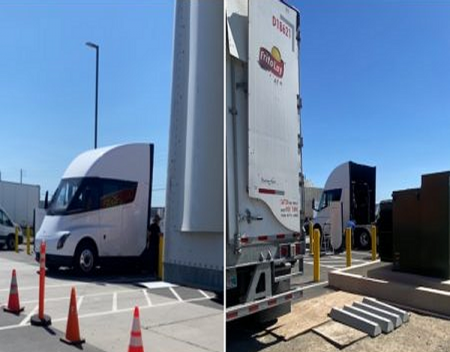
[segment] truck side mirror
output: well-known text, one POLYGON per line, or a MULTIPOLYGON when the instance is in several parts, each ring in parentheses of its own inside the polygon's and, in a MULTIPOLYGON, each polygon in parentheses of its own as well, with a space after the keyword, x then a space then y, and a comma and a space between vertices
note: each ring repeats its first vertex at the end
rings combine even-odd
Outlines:
POLYGON ((314 211, 318 211, 318 210, 315 206, 315 198, 313 198, 312 201, 312 208, 314 211))
POLYGON ((44 209, 46 209, 48 208, 48 192, 47 190, 45 196, 44 209))

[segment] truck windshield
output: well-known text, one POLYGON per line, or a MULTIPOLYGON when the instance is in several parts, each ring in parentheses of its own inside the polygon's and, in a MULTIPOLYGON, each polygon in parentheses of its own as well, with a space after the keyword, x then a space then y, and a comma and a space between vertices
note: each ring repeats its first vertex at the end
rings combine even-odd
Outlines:
POLYGON ((74 178, 62 179, 49 205, 47 212, 48 215, 64 215, 85 212, 114 207, 133 202, 135 198, 138 184, 137 182, 131 181, 109 179, 92 177, 74 178))
POLYGON ((62 179, 49 205, 47 212, 50 215, 62 214, 68 210, 69 206, 73 199, 76 192, 81 184, 82 178, 74 178, 70 179, 62 179))
POLYGON ((342 189, 333 189, 329 190, 325 190, 322 194, 318 209, 319 211, 327 207, 334 201, 340 201, 341 199, 342 189))

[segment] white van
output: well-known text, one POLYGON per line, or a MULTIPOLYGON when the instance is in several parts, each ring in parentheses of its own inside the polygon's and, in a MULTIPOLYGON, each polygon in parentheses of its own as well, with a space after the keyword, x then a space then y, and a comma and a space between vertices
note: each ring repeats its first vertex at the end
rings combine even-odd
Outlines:
POLYGON ((11 218, 4 209, 0 207, 0 245, 2 248, 5 244, 9 250, 15 249, 15 229, 18 228, 19 230, 19 244, 23 243, 23 234, 21 229, 19 225, 15 224, 11 219, 11 218))
POLYGON ((61 266, 73 267, 81 273, 89 273, 98 265, 106 265, 119 260, 135 262, 142 258, 146 245, 147 231, 150 224, 151 194, 153 167, 153 144, 140 143, 107 147, 88 151, 75 158, 66 170, 58 187, 53 196, 42 224, 36 236, 35 245, 36 259, 39 260, 39 248, 42 240, 46 241, 46 267, 55 270, 61 266))

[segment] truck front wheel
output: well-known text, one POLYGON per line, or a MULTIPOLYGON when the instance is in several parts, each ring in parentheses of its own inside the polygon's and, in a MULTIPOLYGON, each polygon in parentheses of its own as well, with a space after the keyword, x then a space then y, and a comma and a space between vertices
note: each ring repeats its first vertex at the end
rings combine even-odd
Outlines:
POLYGON ((96 266, 97 258, 97 253, 96 249, 94 245, 88 242, 85 242, 78 245, 75 256, 75 260, 74 265, 76 271, 81 274, 87 275, 91 275, 96 266))

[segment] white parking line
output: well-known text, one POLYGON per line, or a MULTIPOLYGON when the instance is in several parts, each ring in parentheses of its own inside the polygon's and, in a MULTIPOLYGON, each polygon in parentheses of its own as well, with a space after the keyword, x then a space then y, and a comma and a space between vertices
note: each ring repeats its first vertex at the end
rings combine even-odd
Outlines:
POLYGON ((2 266, 0 269, 1 272, 6 271, 6 272, 10 272, 14 269, 17 271, 15 272, 26 271, 35 271, 36 269, 36 267, 32 267, 16 265, 17 266, 7 266, 9 267, 2 266))
POLYGON ((324 286, 328 285, 328 281, 323 281, 325 282, 321 282, 308 285, 301 287, 304 291, 305 290, 317 287, 324 286))
MULTIPOLYGON (((84 283, 76 282, 72 282, 74 283, 61 284, 49 285, 45 285, 45 288, 52 288, 69 287, 73 287, 84 286, 90 284, 94 284, 92 283, 88 283, 82 282, 84 283)), ((39 289, 39 286, 30 286, 26 287, 19 287, 20 292, 21 291, 30 290, 35 290, 39 289)), ((0 289, 0 292, 5 292, 10 290, 10 288, 3 288, 5 289, 0 289)))
MULTIPOLYGON (((329 261, 325 260, 321 260, 320 263, 320 264, 324 263, 323 264, 333 265, 337 264, 337 265, 341 264, 345 264, 346 262, 346 260, 337 261, 335 260, 329 261)), ((364 261, 358 260, 356 260, 352 259, 352 263, 364 263, 364 261)), ((305 261, 305 263, 309 264, 313 264, 313 261, 305 261)))
POLYGON ((177 299, 177 300, 181 302, 183 301, 182 299, 176 292, 172 287, 169 287, 169 289, 177 299))
POLYGON ((40 305, 38 305, 33 308, 33 309, 19 324, 19 326, 25 326, 29 321, 33 315, 37 313, 39 306, 40 305))
MULTIPOLYGON (((202 297, 198 298, 189 299, 182 301, 176 300, 169 302, 162 303, 157 305, 147 306, 140 306, 139 309, 142 310, 150 309, 186 303, 196 302, 208 300, 207 298, 202 297)), ((116 311, 107 311, 91 313, 80 315, 77 317, 80 319, 95 317, 106 316, 114 314, 122 313, 127 312, 132 312, 134 309, 134 307, 130 308, 119 309, 116 311)), ((29 326, 31 324, 28 322, 23 325, 17 324, 0 327, 0 331, 8 330, 25 326, 29 326)), ((52 319, 52 322, 56 323, 57 322, 63 322, 67 320, 67 317, 64 318, 52 319)), ((218 315, 223 313, 219 310, 218 315)))
MULTIPOLYGON (((134 292, 137 290, 133 289, 127 289, 129 290, 124 290, 116 291, 110 290, 110 291, 87 294, 83 295, 83 297, 95 297, 100 296, 111 295, 115 292, 120 293, 125 293, 134 292)), ((70 297, 54 297, 52 298, 46 298, 45 301, 48 302, 54 301, 69 300, 70 297)), ((26 304, 38 302, 38 299, 33 299, 35 300, 21 301, 21 303, 26 304)))
POLYGON ((146 289, 143 289, 142 291, 147 302, 148 307, 149 306, 152 306, 152 303, 150 298, 148 294, 146 289))
POLYGON ((81 296, 78 298, 77 307, 77 311, 80 311, 80 308, 82 304, 84 297, 85 296, 81 296))
MULTIPOLYGON (((346 267, 345 263, 344 263, 340 265, 330 265, 322 264, 321 262, 320 267, 331 269, 336 269, 346 267)), ((305 264, 311 265, 315 265, 313 263, 305 262, 305 264)))
POLYGON ((208 298, 213 298, 209 296, 205 293, 205 292, 199 289, 198 291, 205 297, 208 298))
POLYGON ((114 292, 113 295, 112 306, 112 310, 113 312, 117 311, 117 292, 114 292))

